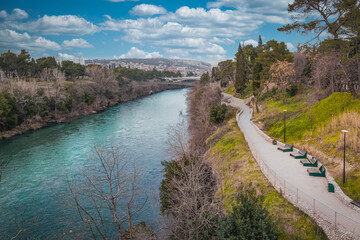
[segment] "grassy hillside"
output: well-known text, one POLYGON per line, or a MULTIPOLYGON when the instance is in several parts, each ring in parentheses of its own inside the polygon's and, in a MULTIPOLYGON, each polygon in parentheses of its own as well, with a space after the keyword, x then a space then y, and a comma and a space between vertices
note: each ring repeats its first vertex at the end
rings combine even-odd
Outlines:
POLYGON ((299 94, 294 97, 287 98, 287 103, 283 105, 282 101, 277 101, 272 98, 270 94, 263 96, 261 104, 260 113, 255 115, 255 122, 272 137, 279 140, 283 140, 283 130, 284 125, 283 120, 283 110, 286 109, 286 142, 293 143, 296 147, 305 149, 313 155, 319 158, 321 162, 325 165, 348 196, 352 198, 359 198, 360 196, 360 105, 360 99, 355 99, 348 93, 341 93, 337 92, 325 99, 314 104, 311 103, 312 96, 311 93, 303 94, 299 94), (346 137, 347 159, 346 168, 347 184, 341 185, 342 179, 343 139, 342 129, 347 129, 349 132, 346 137))
POLYGON ((252 156, 242 133, 237 126, 234 118, 224 126, 218 129, 217 132, 210 137, 206 142, 211 146, 206 156, 213 168, 218 170, 223 186, 219 191, 219 195, 225 197, 225 209, 230 210, 232 202, 231 198, 232 194, 236 192, 238 188, 241 184, 247 184, 251 182, 258 192, 265 196, 265 203, 271 215, 277 224, 280 234, 280 239, 327 239, 326 235, 316 224, 313 220, 286 200, 273 188, 271 184, 262 173, 258 165, 252 156))

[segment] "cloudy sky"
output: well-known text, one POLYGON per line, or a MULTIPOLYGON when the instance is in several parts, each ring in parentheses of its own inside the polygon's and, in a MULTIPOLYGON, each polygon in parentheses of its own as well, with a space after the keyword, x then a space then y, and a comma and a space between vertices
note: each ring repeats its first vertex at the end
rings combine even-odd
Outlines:
POLYGON ((82 56, 87 59, 100 58, 120 58, 129 57, 144 58, 159 57, 197 59, 213 63, 234 57, 239 42, 252 43, 256 45, 260 33, 264 42, 273 39, 286 42, 290 50, 295 50, 295 46, 300 42, 304 42, 311 37, 292 34, 279 33, 276 29, 284 24, 292 22, 286 10, 287 4, 293 0, 212 0, 208 1, 200 0, 76 0, 47 1, 39 0, 14 0, 8 1, 0 0, 0 52, 9 50, 17 52, 21 49, 28 49, 34 58, 58 54, 65 56, 82 56))

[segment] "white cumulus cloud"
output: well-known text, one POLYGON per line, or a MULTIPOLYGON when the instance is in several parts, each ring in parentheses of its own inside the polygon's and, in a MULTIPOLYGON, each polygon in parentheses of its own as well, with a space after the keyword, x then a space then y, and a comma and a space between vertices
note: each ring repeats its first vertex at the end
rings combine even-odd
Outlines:
POLYGON ((158 6, 150 4, 142 4, 134 6, 130 12, 132 15, 143 16, 150 16, 167 13, 166 9, 160 6, 158 6))
POLYGON ((28 13, 25 11, 21 9, 17 8, 14 8, 11 14, 9 14, 4 10, 0 11, 0 18, 2 18, 6 20, 20 20, 28 18, 28 13))
MULTIPOLYGON (((208 58, 219 59, 224 59, 226 52, 223 45, 232 44, 243 40, 245 44, 250 44, 257 46, 256 40, 249 39, 249 35, 257 31, 266 23, 284 24, 290 22, 290 18, 287 12, 287 5, 291 0, 268 1, 266 0, 212 0, 213 2, 208 3, 206 8, 199 7, 195 8, 183 6, 172 12, 164 12, 157 16, 153 15, 154 11, 148 11, 148 15, 145 9, 138 13, 142 17, 129 19, 115 19, 110 16, 106 16, 107 20, 100 24, 102 30, 122 32, 121 40, 132 43, 155 47, 170 56, 176 56, 192 58, 202 58, 203 60, 210 61, 208 58)), ((135 9, 141 6, 151 6, 148 4, 141 4, 133 8, 132 13, 136 15, 135 9)))
POLYGON ((59 50, 61 49, 60 45, 53 41, 48 40, 43 37, 39 37, 35 39, 34 43, 30 44, 30 46, 41 48, 49 49, 54 50, 59 50))
POLYGON ((282 15, 287 13, 287 9, 288 5, 289 4, 293 2, 293 0, 278 0, 274 1, 264 0, 250 0, 252 1, 246 0, 217 0, 214 2, 208 2, 207 5, 208 8, 214 8, 229 7, 236 8, 236 9, 248 12, 266 14, 264 15, 278 14, 282 15))
POLYGON ((135 47, 133 47, 125 54, 123 54, 118 57, 114 57, 117 59, 118 58, 160 58, 164 56, 158 52, 147 52, 139 49, 135 47))
POLYGON ((93 46, 85 40, 81 38, 79 38, 77 39, 67 40, 63 41, 62 46, 65 48, 92 48, 93 46))
POLYGON ((96 32, 100 31, 99 27, 84 19, 84 18, 73 15, 66 15, 52 16, 44 15, 44 16, 34 21, 24 23, 18 22, 14 23, 10 23, 9 26, 18 30, 33 32, 49 35, 70 35, 79 36, 87 34, 92 34, 96 32))
POLYGON ((247 45, 251 45, 255 47, 259 46, 258 45, 258 42, 252 39, 251 39, 244 41, 244 43, 245 47, 247 45))
POLYGON ((286 44, 287 48, 291 51, 295 50, 295 47, 292 43, 288 42, 286 44))
POLYGON ((0 50, 5 51, 9 49, 12 50, 17 51, 22 49, 26 49, 32 51, 58 50, 60 50, 61 46, 57 43, 53 41, 47 39, 43 37, 35 37, 31 36, 27 33, 19 33, 13 30, 7 29, 3 29, 5 30, 0 30, 0 50))

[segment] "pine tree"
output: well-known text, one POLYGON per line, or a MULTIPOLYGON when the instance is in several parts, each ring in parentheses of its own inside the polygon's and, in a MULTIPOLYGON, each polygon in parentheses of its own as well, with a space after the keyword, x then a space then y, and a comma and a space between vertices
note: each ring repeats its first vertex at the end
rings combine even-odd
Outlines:
POLYGON ((240 93, 241 92, 245 89, 246 85, 246 79, 245 62, 243 50, 240 42, 239 46, 238 51, 235 56, 236 56, 236 65, 235 84, 234 83, 236 92, 240 93))

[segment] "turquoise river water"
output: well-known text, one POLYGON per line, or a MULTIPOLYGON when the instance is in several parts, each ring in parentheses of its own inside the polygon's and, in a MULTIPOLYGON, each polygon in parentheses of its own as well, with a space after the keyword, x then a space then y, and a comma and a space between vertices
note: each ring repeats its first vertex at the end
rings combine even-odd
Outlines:
POLYGON ((121 104, 106 111, 98 114, 82 117, 65 124, 58 125, 42 129, 6 140, 0 142, 0 163, 9 162, 3 172, 0 187, 0 196, 5 196, 0 199, 0 239, 15 235, 19 229, 26 229, 22 236, 26 238, 47 239, 62 238, 66 232, 66 238, 87 238, 86 234, 81 235, 84 228, 75 207, 71 204, 69 191, 67 183, 67 176, 71 175, 75 176, 83 171, 94 145, 101 144, 112 144, 116 146, 135 162, 139 169, 141 186, 146 189, 149 197, 146 209, 138 218, 159 231, 162 219, 159 213, 158 191, 162 177, 162 168, 161 161, 171 159, 166 150, 167 132, 169 126, 177 124, 182 116, 179 112, 186 113, 187 108, 186 99, 188 89, 166 91, 130 102, 121 104))

